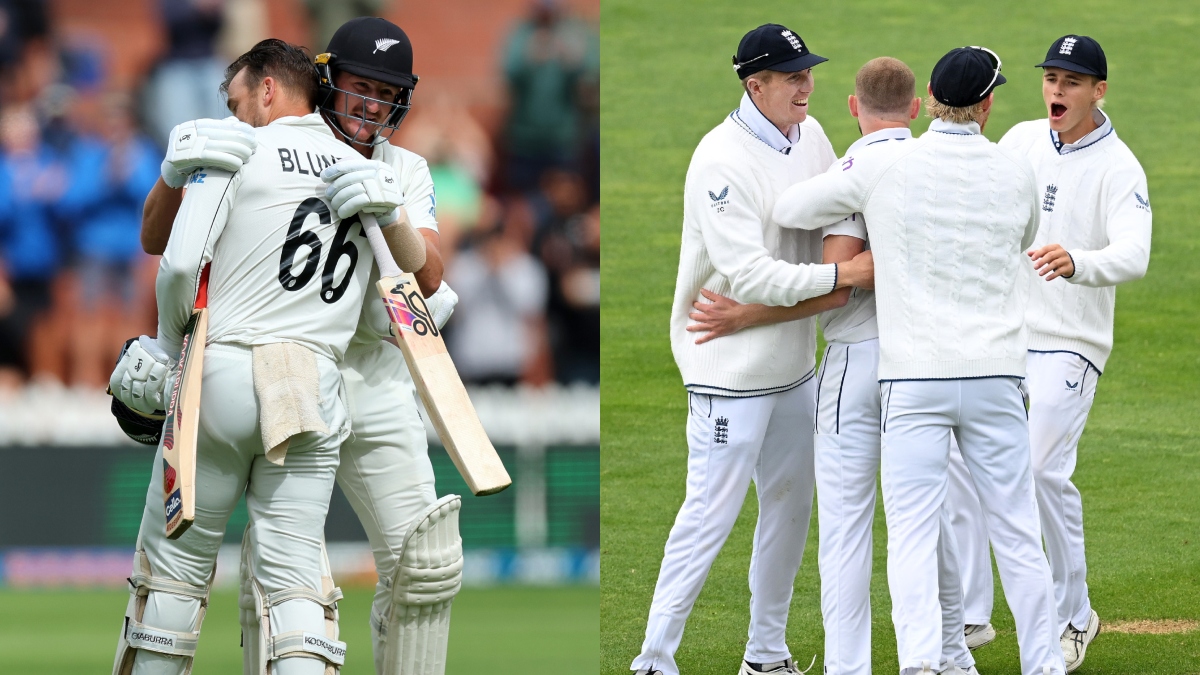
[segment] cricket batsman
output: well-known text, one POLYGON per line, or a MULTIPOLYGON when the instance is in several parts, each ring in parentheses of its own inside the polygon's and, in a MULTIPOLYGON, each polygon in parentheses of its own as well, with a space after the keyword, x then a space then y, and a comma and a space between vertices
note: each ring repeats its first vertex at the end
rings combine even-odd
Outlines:
MULTIPOLYGON (((414 387, 399 349, 388 341, 388 319, 377 297, 366 297, 351 346, 340 364, 353 433, 342 445, 338 481, 364 526, 374 553, 379 581, 371 615, 374 658, 377 672, 392 675, 437 675, 444 672, 451 601, 460 586, 462 559, 457 527, 458 497, 450 495, 437 501, 424 426, 416 409, 414 387), (430 583, 415 584, 414 570, 420 567, 430 583)), ((336 32, 321 60, 319 107, 328 127, 359 154, 321 171, 333 203, 361 210, 388 208, 386 202, 373 203, 367 198, 390 177, 396 181, 409 218, 424 242, 424 261, 396 259, 403 269, 414 270, 422 290, 439 289, 426 300, 439 327, 448 319, 458 298, 441 279, 434 188, 425 160, 387 141, 409 110, 417 77, 412 74, 412 49, 402 29, 382 19, 364 17, 347 22, 336 32)), ((178 191, 165 181, 210 165, 235 168, 255 151, 254 133, 239 122, 200 120, 194 123, 204 139, 193 153, 163 162, 164 179, 147 200, 142 239, 148 253, 155 253, 169 235, 178 191)), ((254 632, 254 621, 244 613, 245 631, 254 632)), ((390 242, 405 240, 383 225, 390 242)))

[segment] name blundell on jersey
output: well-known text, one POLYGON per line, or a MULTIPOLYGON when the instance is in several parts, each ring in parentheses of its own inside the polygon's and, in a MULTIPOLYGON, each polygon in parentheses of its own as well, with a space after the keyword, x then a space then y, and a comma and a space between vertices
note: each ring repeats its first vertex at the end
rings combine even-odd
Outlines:
POLYGON ((296 172, 300 174, 319 176, 323 169, 342 160, 344 158, 317 153, 315 161, 313 153, 309 151, 304 151, 304 159, 301 159, 300 151, 296 149, 277 148, 281 170, 285 173, 296 172))

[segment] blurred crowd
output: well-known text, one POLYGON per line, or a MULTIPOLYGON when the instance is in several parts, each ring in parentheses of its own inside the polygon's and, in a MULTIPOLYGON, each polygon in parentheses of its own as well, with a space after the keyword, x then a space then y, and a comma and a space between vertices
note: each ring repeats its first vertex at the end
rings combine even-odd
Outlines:
MULTIPOLYGON (((154 277, 158 260, 141 252, 139 233, 142 204, 156 179, 169 129, 183 120, 227 115, 217 89, 227 62, 270 32, 259 0, 160 0, 156 3, 164 47, 156 64, 133 87, 115 88, 107 71, 111 46, 59 38, 46 0, 0 0, 0 392, 31 382, 56 382, 71 386, 104 387, 121 344, 130 336, 155 333, 154 277)), ((599 383, 599 53, 595 27, 553 0, 535 0, 509 30, 494 61, 506 92, 504 112, 490 131, 455 95, 418 86, 412 112, 392 141, 427 158, 434 179, 446 277, 461 299, 445 335, 464 380, 479 383, 599 383)), ((345 19, 386 9, 383 0, 348 2, 307 0, 316 45, 345 19)), ((437 57, 417 51, 417 69, 437 57)))

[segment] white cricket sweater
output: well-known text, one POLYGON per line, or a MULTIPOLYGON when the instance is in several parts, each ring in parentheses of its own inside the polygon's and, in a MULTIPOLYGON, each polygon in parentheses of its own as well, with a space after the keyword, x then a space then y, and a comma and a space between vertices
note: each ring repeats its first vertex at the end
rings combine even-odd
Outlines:
MULTIPOLYGON (((845 306, 821 313, 818 318, 826 341, 850 344, 878 338, 879 334, 875 304, 875 292, 854 287, 845 306)), ((864 136, 850 146, 843 157, 836 161, 829 169, 830 173, 842 172, 853 166, 859 156, 873 152, 884 145, 911 140, 913 135, 908 127, 880 129, 864 136)), ((866 250, 870 248, 866 224, 862 214, 857 213, 834 224, 824 227, 822 233, 823 238, 833 235, 851 236, 863 240, 866 250)))
POLYGON ((754 327, 697 346, 697 333, 686 332, 693 301, 707 302, 700 293, 701 288, 747 303, 786 306, 833 291, 836 281, 836 265, 819 265, 821 254, 819 234, 782 228, 770 218, 776 197, 788 186, 823 172, 837 156, 819 124, 811 116, 800 127, 799 140, 780 151, 760 139, 735 111, 702 139, 693 155, 685 181, 682 244, 670 325, 672 351, 688 391, 734 397, 758 396, 786 390, 811 377, 815 367, 815 321, 811 319, 754 327))
POLYGON ((1031 160, 1039 189, 1040 225, 1031 249, 1057 242, 1069 252, 1076 268, 1073 276, 1048 281, 1030 274, 1030 292, 1026 315, 1030 351, 1067 351, 1077 353, 1102 372, 1112 349, 1116 284, 1141 278, 1148 268, 1152 218, 1145 174, 1137 159, 1112 129, 1107 117, 1095 140, 1057 149, 1047 119, 1025 122, 1015 126, 1000 140, 1000 145, 1031 160))
POLYGON ((1026 160, 987 141, 976 124, 956 125, 935 120, 926 134, 912 141, 882 144, 877 152, 865 153, 843 172, 827 173, 786 191, 775 206, 775 219, 786 225, 814 229, 858 211, 864 215, 874 255, 877 314, 880 334, 879 380, 942 379, 1025 375, 1027 336, 1024 326, 1028 261, 1024 254, 1036 231, 1038 202, 1032 169, 1026 160))

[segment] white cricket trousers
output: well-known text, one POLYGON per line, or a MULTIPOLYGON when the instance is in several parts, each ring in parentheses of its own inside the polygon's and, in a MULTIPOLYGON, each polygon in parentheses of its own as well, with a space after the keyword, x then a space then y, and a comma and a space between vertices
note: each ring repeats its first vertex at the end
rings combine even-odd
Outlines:
POLYGON ((946 504, 958 549, 963 593, 963 612, 965 623, 969 625, 985 625, 990 623, 994 604, 994 585, 987 531, 976 491, 967 466, 963 459, 956 440, 952 438, 949 465, 949 477, 946 504))
POLYGON ((411 522, 436 500, 433 469, 429 458, 426 431, 418 411, 414 386, 399 348, 382 340, 370 346, 352 344, 340 365, 351 422, 351 434, 342 445, 337 481, 360 520, 371 546, 379 579, 371 613, 373 648, 377 671, 381 672, 385 634, 381 634, 392 603, 392 590, 386 581, 395 577, 405 535, 411 522))
POLYGON ((732 398, 690 393, 687 432, 689 449, 686 495, 668 538, 649 614, 645 640, 640 654, 631 665, 631 669, 655 668, 667 675, 680 675, 674 657, 681 640, 685 624, 713 562, 734 526, 752 479, 757 489, 759 508, 749 569, 749 584, 751 593, 749 637, 744 656, 747 661, 765 664, 790 658, 785 632, 793 584, 802 559, 813 501, 813 429, 815 378, 811 378, 789 391, 756 397, 732 398))
POLYGON ((943 630, 939 594, 936 552, 946 496, 951 432, 956 436, 982 504, 1005 595, 1015 620, 1023 675, 1043 675, 1044 666, 1055 675, 1066 672, 1057 634, 1050 571, 1043 553, 1030 464, 1028 426, 1019 378, 990 377, 977 379, 913 380, 880 383, 883 412, 882 441, 882 484, 888 528, 888 576, 902 673, 918 671, 925 663, 936 669, 941 652, 943 630))
MULTIPOLYGON (((1078 444, 1094 399, 1100 373, 1087 360, 1072 352, 1030 352, 1027 361, 1027 383, 1030 398, 1029 425, 1032 466, 1043 538, 1054 584, 1058 634, 1062 634, 1069 623, 1078 628, 1085 627, 1090 617, 1091 607, 1087 589, 1081 493, 1071 480, 1077 461, 1078 444)), ((969 546, 961 543, 964 565, 979 569, 980 573, 963 576, 969 623, 974 596, 990 595, 992 583, 986 545, 976 542, 969 546), (986 568, 988 572, 985 579, 981 571, 986 568)), ((964 523, 963 529, 977 527, 982 520, 977 500, 968 492, 954 492, 956 518, 964 523)), ((986 608, 989 619, 991 607, 989 601, 986 608)))
MULTIPOLYGON (((880 456, 880 390, 877 374, 879 343, 876 338, 855 343, 832 342, 827 346, 818 380, 815 446, 816 487, 819 530, 818 562, 821 580, 821 608, 825 634, 824 675, 869 675, 871 671, 871 619, 870 590, 873 556, 873 527, 880 456)), ((953 663, 966 670, 974 664, 963 635, 956 549, 948 527, 938 549, 939 581, 943 595, 943 649, 941 660, 946 669, 953 663)))
MULTIPOLYGON (((154 576, 203 587, 208 585, 229 518, 244 491, 251 525, 247 534, 255 539, 253 574, 267 594, 298 587, 321 593, 323 530, 338 465, 339 446, 347 431, 347 412, 339 395, 341 380, 335 362, 318 355, 321 415, 331 433, 306 432, 292 437, 282 467, 266 460, 261 439, 258 404, 253 384, 251 348, 218 342, 205 348, 198 436, 195 523, 177 540, 166 539, 163 500, 163 464, 161 443, 156 456, 139 535, 154 576)), ((185 632, 193 631, 200 601, 150 590, 142 623, 149 626, 185 632)), ((321 606, 304 599, 280 604, 274 634, 299 630, 325 635, 325 619, 321 606)), ((133 673, 182 673, 184 659, 138 650, 133 673)), ((324 673, 325 663, 316 659, 290 658, 272 662, 278 675, 324 673)))

